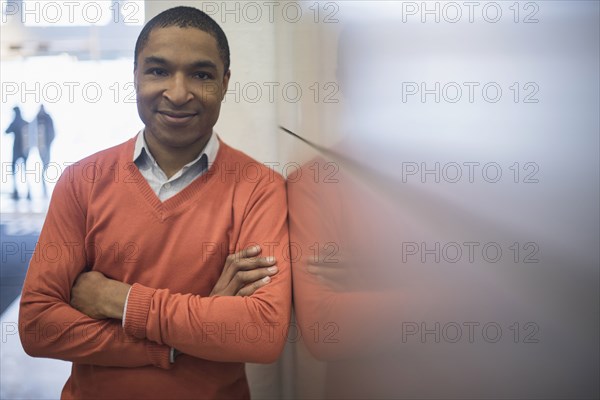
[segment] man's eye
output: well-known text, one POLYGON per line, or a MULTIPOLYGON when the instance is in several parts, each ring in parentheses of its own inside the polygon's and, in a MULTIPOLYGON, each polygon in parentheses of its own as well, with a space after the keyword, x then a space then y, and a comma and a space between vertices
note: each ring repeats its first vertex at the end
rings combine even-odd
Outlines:
POLYGON ((167 72, 163 69, 159 68, 152 68, 146 71, 147 74, 155 76, 166 76, 167 72))
POLYGON ((194 77, 199 79, 204 80, 212 79, 212 77, 210 74, 203 72, 198 72, 194 74, 194 77))

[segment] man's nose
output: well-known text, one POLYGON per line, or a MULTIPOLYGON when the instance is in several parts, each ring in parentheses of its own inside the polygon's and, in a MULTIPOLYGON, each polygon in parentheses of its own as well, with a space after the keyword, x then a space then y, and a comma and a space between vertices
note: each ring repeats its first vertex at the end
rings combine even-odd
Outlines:
POLYGON ((179 106, 183 105, 192 99, 193 95, 190 90, 187 82, 185 77, 181 75, 177 74, 170 80, 168 88, 163 92, 163 96, 170 102, 175 106, 179 106))

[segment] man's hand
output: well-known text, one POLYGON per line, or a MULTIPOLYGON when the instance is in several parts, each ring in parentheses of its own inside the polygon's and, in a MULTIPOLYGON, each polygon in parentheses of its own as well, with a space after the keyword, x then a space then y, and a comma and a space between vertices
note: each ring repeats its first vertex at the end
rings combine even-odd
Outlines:
POLYGON ((277 273, 276 260, 274 257, 257 257, 261 251, 260 246, 252 246, 234 254, 228 256, 221 275, 209 296, 251 296, 256 290, 270 282, 271 276, 277 273))
POLYGON ((306 268, 307 272, 315 277, 317 281, 332 290, 339 292, 347 292, 364 288, 366 282, 365 278, 361 276, 359 271, 355 264, 345 261, 352 258, 341 254, 332 254, 329 248, 322 248, 319 253, 328 255, 322 259, 316 259, 312 257, 307 257, 306 262, 306 268))
POLYGON ((123 310, 125 302, 130 286, 128 284, 107 278, 102 273, 95 271, 80 274, 71 291, 71 306, 90 317, 96 319, 112 318, 123 319, 123 310))

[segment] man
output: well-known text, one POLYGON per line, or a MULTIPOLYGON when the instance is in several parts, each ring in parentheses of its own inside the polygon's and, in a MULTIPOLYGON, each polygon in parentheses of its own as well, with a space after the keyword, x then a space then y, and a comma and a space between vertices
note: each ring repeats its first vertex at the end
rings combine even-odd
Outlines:
POLYGON ((160 14, 146 24, 136 43, 134 73, 139 114, 146 127, 133 139, 89 157, 69 167, 56 185, 45 223, 25 280, 20 309, 20 335, 26 352, 32 356, 56 358, 73 361, 72 373, 63 390, 62 398, 249 398, 243 362, 274 362, 283 348, 291 310, 291 286, 285 188, 283 178, 221 141, 213 132, 230 77, 228 44, 222 29, 204 13, 191 7, 177 7, 160 14))
POLYGON ((55 133, 53 119, 46 111, 43 104, 41 105, 35 120, 35 125, 37 132, 37 146, 40 157, 42 161, 42 178, 41 180, 44 196, 47 196, 46 174, 50 161, 50 149, 55 137, 55 133))
MULTIPOLYGON (((15 115, 14 119, 5 132, 7 134, 14 133, 13 152, 11 171, 13 178, 13 190, 12 197, 15 201, 19 199, 19 194, 17 189, 16 166, 19 159, 23 159, 23 168, 26 168, 26 164, 30 149, 29 134, 29 123, 22 118, 20 107, 16 106, 13 109, 15 115)), ((31 199, 29 184, 27 184, 28 190, 27 199, 31 199)))

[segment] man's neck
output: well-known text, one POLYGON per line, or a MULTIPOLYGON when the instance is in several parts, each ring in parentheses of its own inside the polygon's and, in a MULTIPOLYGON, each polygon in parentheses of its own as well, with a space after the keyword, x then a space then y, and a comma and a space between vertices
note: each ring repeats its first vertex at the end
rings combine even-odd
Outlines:
POLYGON ((179 171, 186 165, 198 157, 206 146, 212 134, 210 134, 188 147, 166 147, 156 141, 151 135, 147 135, 144 130, 144 138, 151 153, 154 158, 167 177, 170 178, 179 171))

